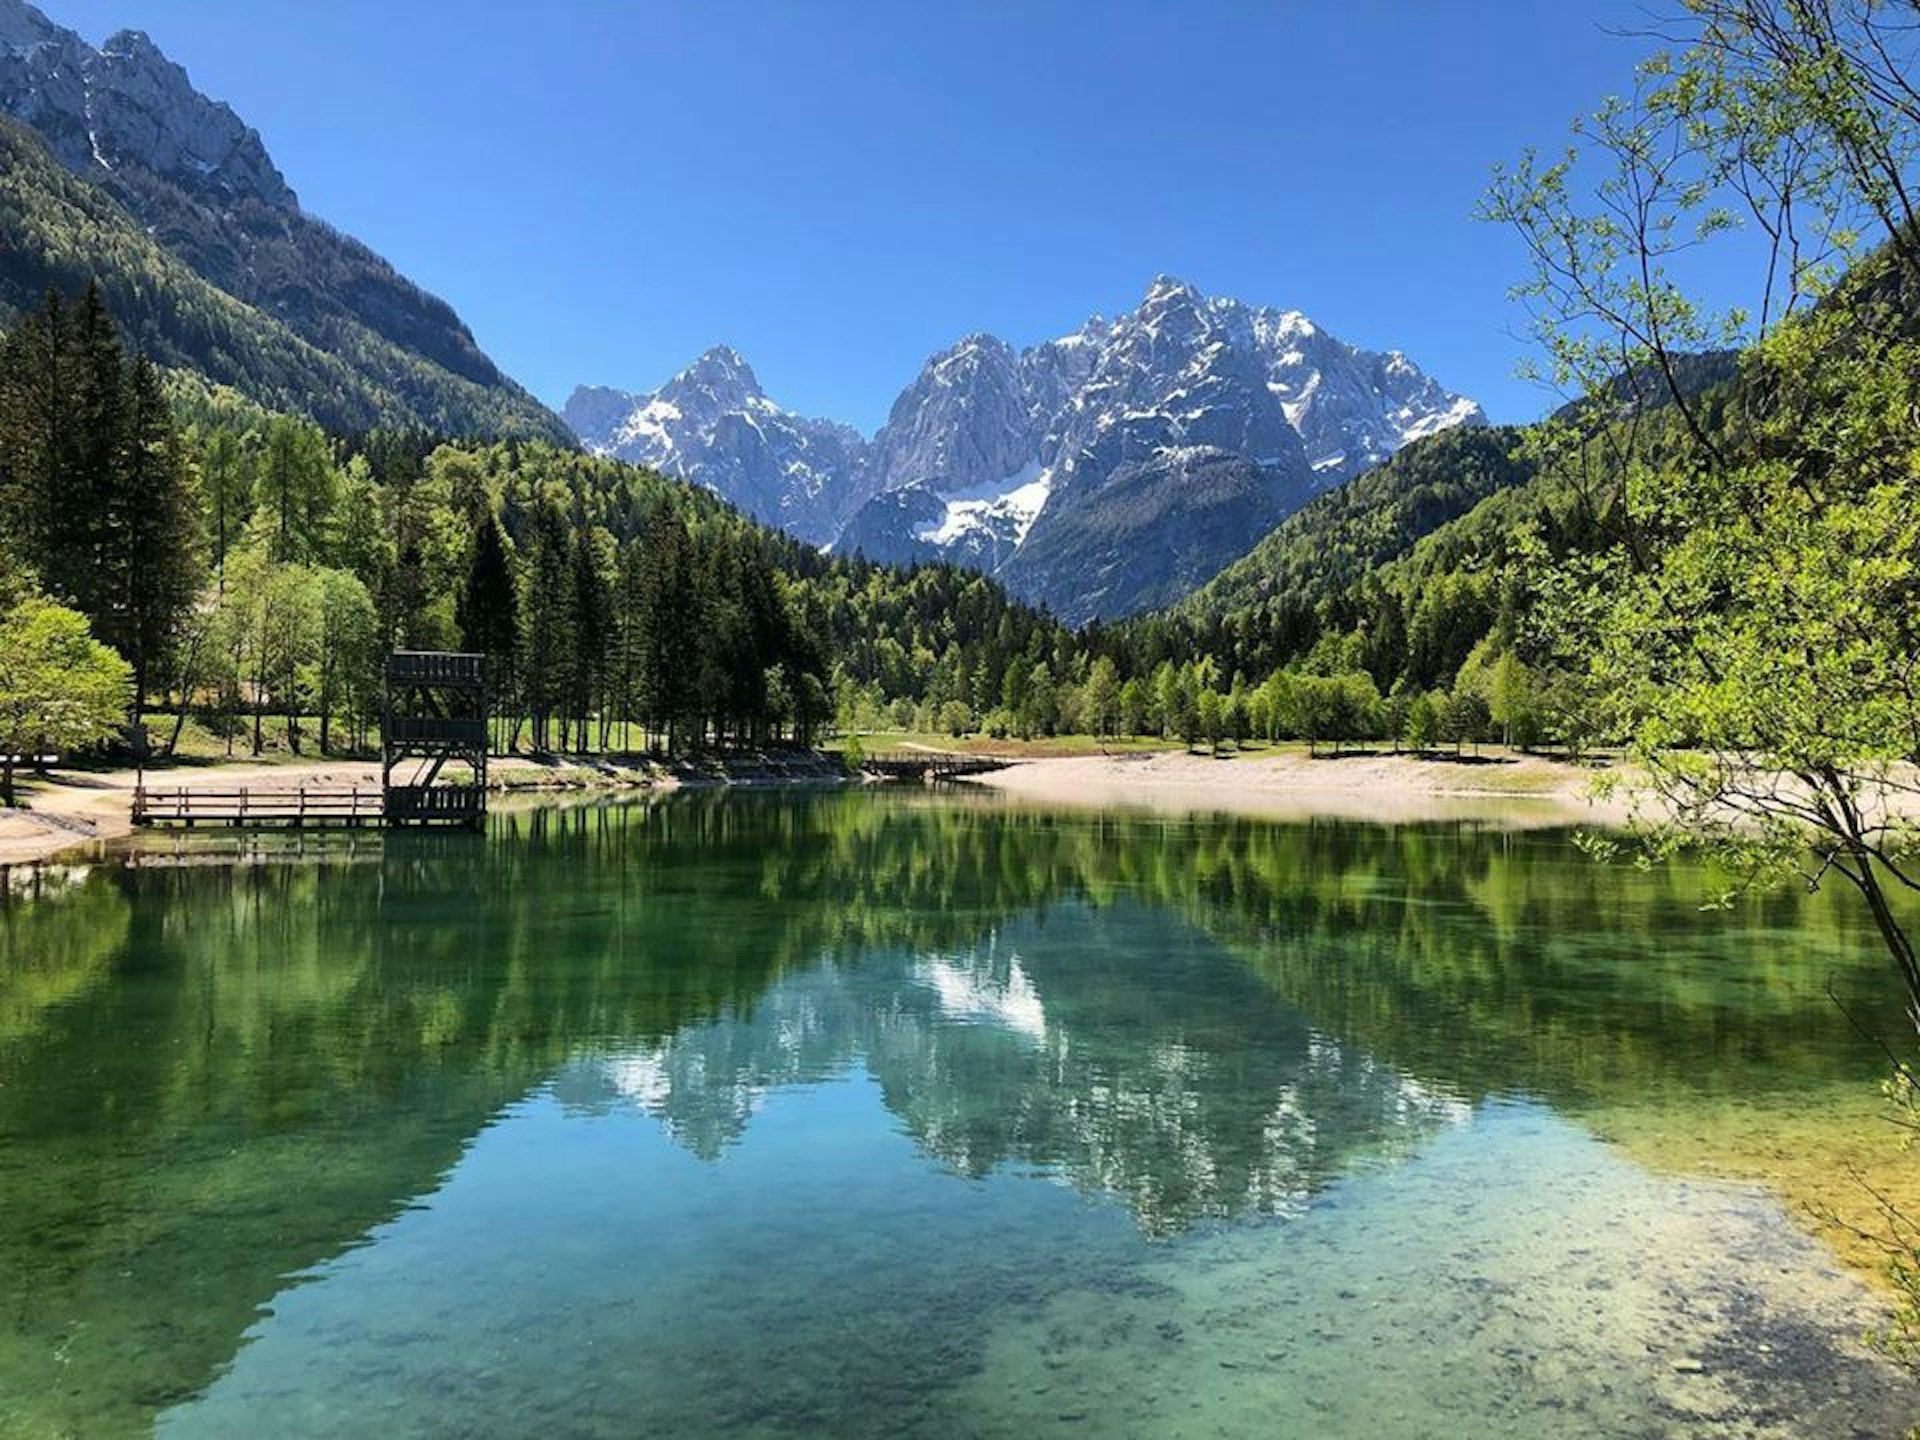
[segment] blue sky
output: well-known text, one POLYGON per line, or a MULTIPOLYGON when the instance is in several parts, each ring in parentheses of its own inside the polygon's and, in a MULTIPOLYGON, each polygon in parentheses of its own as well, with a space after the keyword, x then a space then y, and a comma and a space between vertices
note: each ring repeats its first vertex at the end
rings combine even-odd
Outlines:
POLYGON ((1533 418, 1549 400, 1512 374, 1525 345, 1506 290, 1522 271, 1513 239, 1470 215, 1494 162, 1561 141, 1571 114, 1628 85, 1641 44, 1613 33, 1640 15, 1630 0, 1351 0, 1340 3, 881 3, 615 0, 504 4, 491 0, 43 0, 49 15, 97 41, 121 26, 144 29, 209 92, 253 122, 308 209, 361 238, 456 307, 502 366, 556 406, 580 380, 650 389, 713 342, 735 345, 781 404, 872 428, 928 355, 975 329, 1027 344, 1135 305, 1154 273, 1176 273, 1207 291, 1303 310, 1350 343, 1404 350, 1443 383, 1481 399, 1496 420, 1533 418))

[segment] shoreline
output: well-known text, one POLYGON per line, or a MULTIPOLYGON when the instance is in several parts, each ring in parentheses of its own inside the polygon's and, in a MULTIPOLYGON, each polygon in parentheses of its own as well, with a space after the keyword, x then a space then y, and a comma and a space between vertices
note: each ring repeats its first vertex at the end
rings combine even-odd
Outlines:
MULTIPOLYGON (((1385 823, 1468 820, 1514 828, 1619 825, 1627 818, 1621 800, 1597 801, 1588 792, 1594 771, 1540 756, 1422 757, 1368 753, 1316 758, 1288 749, 1217 758, 1176 749, 1072 756, 1009 756, 1009 767, 962 782, 1015 803, 1047 807, 1111 809, 1194 815, 1225 813, 1283 820, 1338 819, 1385 823)), ((23 808, 0 809, 0 866, 52 860, 135 833, 129 811, 139 772, 127 769, 20 775, 23 808)), ((798 774, 735 773, 694 763, 638 767, 601 759, 542 761, 517 756, 493 761, 492 789, 509 794, 705 788, 813 787, 844 782, 825 772, 798 774)), ((248 785, 270 793, 309 784, 378 786, 381 770, 377 760, 315 757, 309 760, 238 759, 148 771, 148 784, 187 789, 248 785)))
MULTIPOLYGON (((22 774, 17 778, 24 807, 0 808, 0 867, 73 859, 79 851, 134 835, 130 806, 140 772, 130 769, 90 771, 56 769, 47 775, 22 774)), ((306 760, 238 760, 182 765, 147 771, 146 781, 150 786, 191 790, 246 786, 267 793, 290 791, 304 785, 381 785, 381 764, 376 760, 316 756, 306 760)), ((669 788, 686 782, 635 769, 542 763, 516 757, 495 762, 492 789, 497 793, 669 788)))
MULTIPOLYGON (((44 776, 27 771, 16 776, 22 807, 0 808, 0 867, 80 858, 80 852, 134 835, 130 805, 141 774, 133 769, 91 771, 56 768, 44 776)), ((716 788, 816 787, 851 783, 821 760, 801 769, 771 772, 752 759, 627 763, 608 757, 558 757, 549 761, 516 755, 491 758, 489 790, 496 796, 561 795, 716 788)), ((291 791, 303 785, 357 785, 379 788, 382 764, 374 759, 315 756, 309 759, 236 759, 174 765, 147 771, 145 783, 156 788, 211 789, 243 785, 264 793, 291 791)))

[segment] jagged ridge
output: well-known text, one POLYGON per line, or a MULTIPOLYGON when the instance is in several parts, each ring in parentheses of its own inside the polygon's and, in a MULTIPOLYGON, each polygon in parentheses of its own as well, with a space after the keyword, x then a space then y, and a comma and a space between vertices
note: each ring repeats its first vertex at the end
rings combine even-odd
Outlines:
POLYGON ((1111 321, 1095 316, 1073 334, 1020 351, 991 335, 974 333, 928 361, 869 443, 843 425, 791 415, 766 398, 743 360, 722 346, 651 395, 581 387, 564 415, 588 447, 704 482, 757 515, 815 542, 885 561, 956 560, 998 575, 1017 593, 1074 620, 1115 617, 1174 600, 1219 570, 1310 497, 1379 463, 1411 441, 1455 426, 1485 423, 1477 404, 1443 389, 1398 352, 1371 353, 1346 345, 1300 314, 1202 296, 1193 286, 1164 275, 1154 281, 1137 310, 1111 321))

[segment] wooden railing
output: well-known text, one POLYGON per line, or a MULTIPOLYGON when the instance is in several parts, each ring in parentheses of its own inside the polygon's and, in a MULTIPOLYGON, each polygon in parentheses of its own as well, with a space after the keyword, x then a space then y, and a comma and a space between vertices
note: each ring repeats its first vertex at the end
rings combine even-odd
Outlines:
POLYGON ((484 746, 488 740, 487 722, 483 719, 410 716, 393 716, 387 723, 387 739, 394 743, 442 742, 473 746, 484 746))
POLYGON ((484 684, 486 660, 485 654, 471 653, 396 651, 387 656, 385 675, 389 683, 426 685, 449 684, 476 686, 484 684))
POLYGON ((432 785, 428 786, 394 786, 387 789, 385 796, 385 814, 389 821, 474 821, 484 814, 486 794, 480 787, 467 785, 432 785))

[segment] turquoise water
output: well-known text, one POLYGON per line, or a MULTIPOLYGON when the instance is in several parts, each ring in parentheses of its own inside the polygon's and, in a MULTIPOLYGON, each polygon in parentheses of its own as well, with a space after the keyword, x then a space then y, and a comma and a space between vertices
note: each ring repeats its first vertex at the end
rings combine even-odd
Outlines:
POLYGON ((1876 1309, 1779 1186, 1741 1175, 1756 1133, 1787 1146, 1869 1108, 1881 1060, 1840 1010, 1897 1035, 1899 998, 1848 909, 1816 896, 1703 914, 1699 873, 1596 867, 1557 833, 1031 813, 976 800, 837 794, 682 800, 500 815, 489 833, 266 847, 241 864, 205 840, 146 849, 127 863, 13 879, 0 926, 0 1434, 26 1436, 1438 1436, 1889 1435, 1920 1415, 1920 1393, 1857 1342, 1876 1309))

